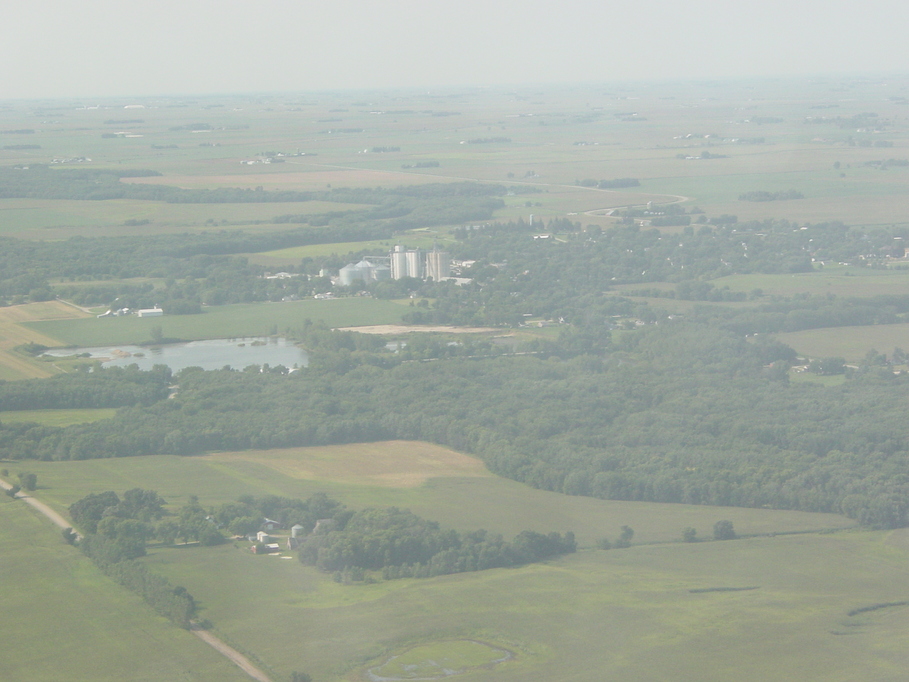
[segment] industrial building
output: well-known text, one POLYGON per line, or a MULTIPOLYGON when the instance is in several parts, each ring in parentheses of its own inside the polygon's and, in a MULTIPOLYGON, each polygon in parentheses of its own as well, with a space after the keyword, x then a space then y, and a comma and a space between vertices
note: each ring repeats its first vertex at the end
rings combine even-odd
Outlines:
MULTIPOLYGON (((404 246, 395 245, 387 257, 388 264, 375 264, 365 259, 355 264, 349 264, 341 268, 339 272, 338 284, 342 286, 351 286, 358 281, 367 284, 371 282, 392 279, 398 280, 407 277, 439 281, 450 277, 451 265, 449 254, 436 248, 424 255, 419 249, 406 250, 404 246)), ((377 257, 376 262, 386 258, 377 257)))
POLYGON ((451 261, 448 253, 434 248, 426 254, 425 278, 437 282, 450 277, 451 267, 451 261))
POLYGON ((339 284, 343 286, 350 286, 357 282, 361 282, 365 284, 375 281, 390 280, 390 272, 388 267, 380 264, 376 265, 364 259, 356 264, 349 264, 341 268, 339 272, 339 284))

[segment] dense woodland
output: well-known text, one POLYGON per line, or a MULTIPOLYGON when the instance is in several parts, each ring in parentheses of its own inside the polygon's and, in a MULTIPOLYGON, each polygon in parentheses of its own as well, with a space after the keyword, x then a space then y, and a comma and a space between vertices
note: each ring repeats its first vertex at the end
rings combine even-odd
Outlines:
MULTIPOLYGON (((902 406, 909 377, 896 375, 875 359, 854 372, 844 385, 789 384, 786 371, 793 351, 780 343, 750 343, 737 334, 700 324, 669 321, 624 335, 616 346, 602 340, 597 351, 579 350, 570 331, 565 346, 555 343, 532 355, 444 357, 426 362, 405 361, 386 351, 352 350, 342 336, 336 349, 329 348, 332 332, 313 355, 322 359, 297 373, 185 370, 177 375, 178 395, 149 406, 123 407, 112 420, 61 428, 14 423, 0 428, 0 446, 13 457, 55 460, 269 448, 394 439, 424 439, 479 455, 494 472, 543 489, 602 498, 842 512, 869 525, 893 527, 909 523, 909 438, 902 406)), ((99 382, 110 370, 85 375, 99 382)))

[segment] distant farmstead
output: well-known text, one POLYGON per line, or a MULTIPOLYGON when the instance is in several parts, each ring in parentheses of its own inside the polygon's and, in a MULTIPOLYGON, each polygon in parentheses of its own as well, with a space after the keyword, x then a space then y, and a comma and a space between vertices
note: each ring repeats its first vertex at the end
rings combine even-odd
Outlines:
POLYGON ((164 312, 162 308, 154 308, 150 309, 140 309, 137 313, 137 317, 154 317, 163 316, 164 312))

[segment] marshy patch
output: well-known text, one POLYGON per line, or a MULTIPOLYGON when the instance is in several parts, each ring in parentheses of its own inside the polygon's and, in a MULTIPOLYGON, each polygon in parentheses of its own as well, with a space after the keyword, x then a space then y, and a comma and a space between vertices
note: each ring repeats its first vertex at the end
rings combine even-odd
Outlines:
POLYGON ((851 610, 846 614, 851 617, 869 612, 896 607, 909 606, 909 601, 901 601, 897 602, 893 602, 879 603, 858 608, 851 610))
POLYGON ((399 654, 389 657, 381 664, 367 669, 365 677, 372 682, 396 682, 422 680, 438 680, 480 669, 488 669, 514 658, 514 653, 507 649, 476 640, 466 639, 446 640, 414 646, 399 654))

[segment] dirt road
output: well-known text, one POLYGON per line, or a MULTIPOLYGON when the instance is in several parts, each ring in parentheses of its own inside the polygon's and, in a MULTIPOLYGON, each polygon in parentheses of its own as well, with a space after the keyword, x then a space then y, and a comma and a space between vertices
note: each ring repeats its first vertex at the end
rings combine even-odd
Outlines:
MULTIPOLYGON (((21 491, 16 494, 17 498, 22 500, 33 507, 52 521, 56 525, 62 529, 71 528, 71 524, 66 521, 63 517, 44 503, 29 495, 25 491, 21 491)), ((10 490, 13 486, 0 479, 0 486, 5 490, 10 490)), ((81 535, 77 533, 77 539, 81 539, 81 535)))
POLYGON ((262 671, 256 667, 243 655, 206 630, 198 629, 193 629, 192 632, 203 641, 208 644, 224 656, 228 658, 252 678, 261 682, 272 682, 272 680, 262 671))
MULTIPOLYGON (((273 682, 263 671, 256 667, 243 655, 206 630, 195 629, 191 631, 204 642, 229 659, 251 677, 259 682, 273 682)), ((62 529, 72 526, 59 514, 42 502, 24 492, 19 492, 15 496, 30 505, 62 529)), ((12 485, 0 479, 0 488, 7 490, 12 489, 12 485)), ((81 535, 77 534, 77 538, 81 539, 81 535)))

